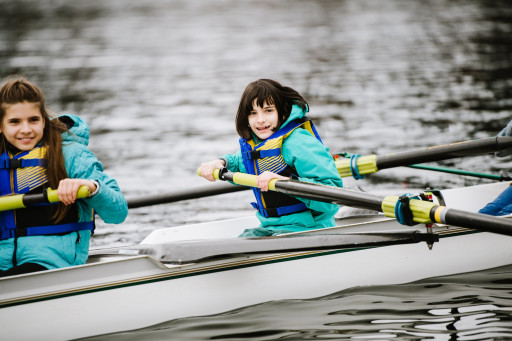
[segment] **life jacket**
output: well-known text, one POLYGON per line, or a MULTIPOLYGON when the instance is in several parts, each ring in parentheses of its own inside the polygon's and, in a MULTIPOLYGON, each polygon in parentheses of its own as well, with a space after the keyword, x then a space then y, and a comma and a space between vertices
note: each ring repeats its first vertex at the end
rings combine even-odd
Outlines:
MULTIPOLYGON (((245 168, 249 174, 258 175, 266 171, 268 171, 289 177, 297 176, 296 170, 286 164, 282 155, 282 146, 284 139, 290 135, 296 128, 301 127, 305 129, 322 142, 311 120, 304 118, 291 121, 285 126, 281 128, 264 141, 256 145, 253 139, 249 140, 240 138, 240 142, 242 158, 245 168)), ((262 192, 259 188, 252 188, 256 201, 250 204, 259 211, 262 216, 267 217, 278 217, 308 210, 307 206, 300 200, 279 192, 273 191, 262 192)))
MULTIPOLYGON (((0 240, 22 236, 63 234, 81 230, 94 230, 94 216, 89 222, 78 222, 78 206, 73 204, 68 213, 58 224, 54 223, 52 217, 56 211, 56 205, 46 204, 40 204, 24 208, 0 212, 0 240)), ((13 155, 7 151, 0 155, 0 195, 25 194, 39 193, 48 187, 48 181, 45 156, 47 151, 46 147, 36 147, 29 151, 23 151, 13 155)))

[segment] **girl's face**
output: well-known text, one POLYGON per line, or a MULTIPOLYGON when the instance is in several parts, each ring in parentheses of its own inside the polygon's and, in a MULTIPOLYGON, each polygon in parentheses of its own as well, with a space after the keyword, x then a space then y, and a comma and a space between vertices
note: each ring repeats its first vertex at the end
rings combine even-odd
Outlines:
POLYGON ((42 140, 45 124, 38 103, 22 102, 6 106, 5 114, 0 124, 0 131, 5 137, 8 142, 21 151, 27 151, 32 149, 42 140))
POLYGON ((264 140, 271 136, 274 132, 278 130, 278 112, 274 105, 268 105, 266 101, 263 103, 263 107, 258 107, 256 98, 253 102, 253 110, 249 114, 248 119, 249 125, 252 131, 259 139, 264 140))

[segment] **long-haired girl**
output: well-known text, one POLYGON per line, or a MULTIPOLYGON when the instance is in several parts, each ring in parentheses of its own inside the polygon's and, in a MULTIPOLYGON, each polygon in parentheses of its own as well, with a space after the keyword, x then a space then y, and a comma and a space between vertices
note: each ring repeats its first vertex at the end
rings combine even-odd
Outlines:
POLYGON ((0 87, 0 196, 16 194, 38 193, 50 187, 56 189, 61 203, 52 205, 37 205, 21 209, 0 212, 0 276, 30 272, 82 264, 88 259, 89 241, 94 228, 94 217, 96 212, 106 223, 121 223, 127 215, 127 203, 115 180, 104 173, 102 165, 87 147, 89 136, 88 126, 79 117, 72 115, 64 115, 52 119, 48 114, 43 93, 35 84, 20 76, 12 76, 5 79, 0 87), (80 186, 88 186, 90 193, 89 198, 77 199, 77 191, 80 186))

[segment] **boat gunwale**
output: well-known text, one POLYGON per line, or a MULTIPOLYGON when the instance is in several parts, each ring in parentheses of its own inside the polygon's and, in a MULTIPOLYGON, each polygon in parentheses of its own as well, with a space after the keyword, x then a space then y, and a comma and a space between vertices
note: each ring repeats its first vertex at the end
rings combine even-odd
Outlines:
MULTIPOLYGON (((107 261, 102 264, 117 262, 132 261, 136 259, 147 259, 156 265, 160 263, 162 269, 160 273, 133 278, 99 283, 71 289, 48 292, 43 294, 27 295, 12 299, 0 300, 0 309, 15 306, 87 294, 165 281, 209 274, 277 263, 322 256, 393 246, 396 245, 382 245, 380 246, 370 246, 312 251, 271 253, 228 257, 220 259, 212 259, 190 264, 167 266, 151 257, 142 255, 111 261, 107 261)), ((447 238, 476 233, 488 233, 476 230, 447 226, 439 227, 443 231, 436 231, 441 238, 447 238)), ((95 266, 95 262, 73 268, 95 266)), ((37 274, 27 274, 22 276, 37 276, 37 274)), ((53 270, 56 271, 65 271, 69 268, 53 270)), ((2 280, 9 280, 10 278, 0 279, 0 285, 2 280)))

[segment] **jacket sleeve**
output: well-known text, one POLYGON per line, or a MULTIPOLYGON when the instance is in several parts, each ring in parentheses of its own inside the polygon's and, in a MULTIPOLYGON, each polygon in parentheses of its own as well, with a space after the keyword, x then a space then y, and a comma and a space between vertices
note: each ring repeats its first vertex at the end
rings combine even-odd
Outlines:
POLYGON ((246 169, 243 163, 243 162, 240 149, 239 151, 234 154, 226 154, 221 156, 224 158, 228 161, 228 170, 232 172, 241 172, 246 173, 246 169))
MULTIPOLYGON (((324 145, 307 131, 301 128, 296 128, 285 140, 283 144, 282 152, 285 162, 296 170, 301 181, 316 183, 343 188, 343 183, 336 168, 336 166, 327 146, 324 145)), ((325 203, 307 199, 297 198, 306 204, 310 209, 321 212, 329 211, 333 209, 333 204, 325 203)))
POLYGON ((82 204, 86 205, 88 209, 94 209, 101 219, 107 223, 120 223, 124 221, 128 213, 128 209, 127 202, 118 185, 115 179, 106 174, 101 163, 91 151, 87 147, 80 144, 75 144, 71 152, 65 154, 65 160, 67 155, 66 166, 69 178, 79 178, 91 180, 96 180, 100 185, 98 193, 91 198, 82 199, 82 204))

